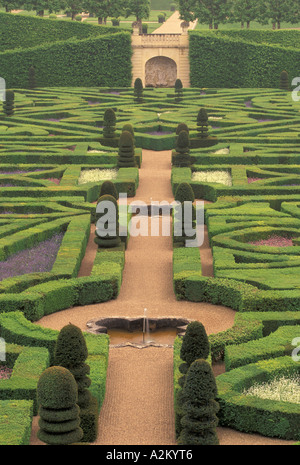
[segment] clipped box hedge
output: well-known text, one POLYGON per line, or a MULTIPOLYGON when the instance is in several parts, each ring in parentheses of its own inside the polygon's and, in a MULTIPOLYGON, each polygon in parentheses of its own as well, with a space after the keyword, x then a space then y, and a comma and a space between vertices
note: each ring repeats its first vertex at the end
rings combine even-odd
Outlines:
POLYGON ((218 390, 218 400, 220 407, 218 415, 220 426, 225 426, 240 431, 248 433, 257 433, 264 436, 289 440, 299 440, 300 436, 299 427, 299 420, 300 408, 299 404, 263 399, 257 397, 247 396, 242 394, 244 389, 247 389, 256 383, 262 383, 267 382, 275 377, 283 375, 288 376, 294 374, 299 373, 299 363, 293 361, 291 356, 284 356, 268 360, 264 360, 237 368, 222 374, 216 378, 218 390))

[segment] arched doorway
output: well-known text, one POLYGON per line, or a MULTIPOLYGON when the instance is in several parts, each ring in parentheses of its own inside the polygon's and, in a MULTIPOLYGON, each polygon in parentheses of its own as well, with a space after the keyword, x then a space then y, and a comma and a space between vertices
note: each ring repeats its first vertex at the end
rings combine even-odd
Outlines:
POLYGON ((177 66, 174 60, 164 56, 157 56, 150 59, 146 62, 145 69, 145 87, 174 87, 177 76, 177 66))

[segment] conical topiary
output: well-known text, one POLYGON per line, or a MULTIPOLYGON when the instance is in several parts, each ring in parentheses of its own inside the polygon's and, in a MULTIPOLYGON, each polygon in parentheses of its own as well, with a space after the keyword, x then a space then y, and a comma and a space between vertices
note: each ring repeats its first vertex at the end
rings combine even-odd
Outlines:
POLYGON ((205 108, 201 108, 198 113, 197 118, 197 128, 198 134, 201 139, 206 139, 208 136, 208 117, 207 112, 205 108))
POLYGON ((5 100, 3 103, 3 110, 6 116, 12 116, 14 113, 14 91, 10 90, 6 90, 5 95, 5 100))
POLYGON ((280 89, 288 91, 290 90, 289 79, 289 77, 287 71, 286 72, 285 70, 281 72, 280 79, 280 89))
POLYGON ((140 78, 136 78, 134 84, 134 101, 137 103, 142 103, 143 101, 143 84, 141 79, 140 78))
POLYGON ((83 438, 83 432, 80 426, 80 419, 79 414, 80 410, 77 404, 78 396, 77 384, 74 377, 68 369, 60 366, 52 366, 44 371, 39 379, 37 387, 37 396, 39 408, 39 430, 37 434, 38 438, 43 442, 50 445, 66 445, 78 442, 83 438))
POLYGON ((182 409, 183 415, 181 421, 182 428, 177 443, 181 445, 218 445, 219 441, 217 436, 216 429, 218 422, 217 413, 219 409, 219 405, 216 400, 217 394, 217 389, 216 382, 210 365, 205 359, 198 359, 192 363, 187 373, 185 382, 182 391, 182 409))
POLYGON ((177 78, 175 82, 175 101, 176 103, 180 103, 182 101, 183 93, 183 85, 181 80, 177 78))
POLYGON ((176 190, 175 195, 175 201, 180 202, 180 205, 174 207, 174 235, 173 239, 174 243, 178 246, 182 246, 186 245, 186 241, 189 240, 195 239, 196 232, 195 228, 196 212, 195 205, 194 207, 193 203, 195 199, 194 193, 189 183, 184 182, 179 184, 176 190), (188 216, 188 222, 186 222, 186 216, 188 216))
POLYGON ((102 184, 100 189, 100 193, 98 201, 104 195, 109 195, 113 196, 117 201, 119 197, 119 195, 115 185, 112 181, 108 180, 105 180, 102 184))
POLYGON ((134 140, 132 134, 128 131, 123 131, 120 136, 119 142, 118 161, 117 163, 119 168, 126 167, 136 167, 135 152, 134 140))
POLYGON ((103 134, 104 138, 113 139, 116 135, 115 130, 116 132, 116 116, 115 111, 111 108, 107 108, 104 114, 103 127, 103 134))
POLYGON ((119 234, 119 221, 118 204, 116 200, 113 196, 109 195, 104 195, 99 199, 96 212, 96 230, 95 232, 96 236, 94 242, 101 248, 108 248, 117 247, 121 245, 121 240, 119 234), (109 213, 109 217, 104 223, 105 217, 109 213), (101 202, 104 202, 103 207, 101 210, 101 202), (99 209, 98 206, 100 206, 101 213, 98 212, 99 209), (108 213, 108 206, 110 211, 108 213))
MULTIPOLYGON (((208 337, 205 329, 202 323, 198 321, 192 321, 187 327, 185 334, 182 339, 182 343, 180 353, 180 357, 183 362, 180 366, 179 369, 182 375, 178 381, 179 385, 183 387, 186 379, 186 375, 192 363, 198 359, 207 359, 210 353, 210 346, 208 337)), ((177 437, 179 434, 181 429, 182 407, 183 403, 182 394, 183 390, 179 390, 177 395, 176 404, 176 411, 175 420, 177 437)))
POLYGON ((179 167, 187 167, 191 166, 190 147, 189 133, 185 130, 181 130, 176 140, 175 153, 173 158, 173 162, 174 166, 179 167))
POLYGON ((78 389, 78 404, 80 408, 87 407, 91 395, 87 389, 91 382, 87 375, 89 374, 90 370, 89 366, 85 362, 87 358, 88 354, 86 343, 81 330, 76 326, 70 323, 62 328, 60 331, 56 342, 54 354, 54 364, 60 366, 67 368, 73 375, 77 383, 78 389))

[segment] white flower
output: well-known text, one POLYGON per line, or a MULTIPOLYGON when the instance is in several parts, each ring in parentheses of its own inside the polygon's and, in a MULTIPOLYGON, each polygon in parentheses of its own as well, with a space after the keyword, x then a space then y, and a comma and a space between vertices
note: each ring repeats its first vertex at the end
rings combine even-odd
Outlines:
POLYGON ((227 171, 201 171, 197 172, 192 173, 192 181, 211 183, 218 183, 223 184, 227 186, 232 186, 232 181, 231 174, 227 171))
POLYGON ((78 180, 78 185, 94 182, 97 182, 107 180, 111 180, 116 179, 118 171, 114 169, 89 169, 85 170, 82 170, 80 176, 78 180))
POLYGON ((300 379, 299 375, 295 375, 288 377, 278 377, 269 382, 261 384, 256 383, 248 389, 243 391, 243 394, 247 396, 253 396, 258 397, 262 399, 267 399, 285 402, 289 402, 297 404, 300 404, 300 379))

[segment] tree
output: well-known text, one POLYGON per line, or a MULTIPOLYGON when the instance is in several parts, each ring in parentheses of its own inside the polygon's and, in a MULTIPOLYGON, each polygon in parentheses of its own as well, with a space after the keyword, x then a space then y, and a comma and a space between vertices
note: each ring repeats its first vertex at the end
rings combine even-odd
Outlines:
POLYGON ((65 0, 65 6, 66 10, 70 12, 72 21, 73 20, 75 20, 76 15, 77 15, 83 11, 84 11, 84 0, 65 0))
POLYGON ((4 8, 6 12, 9 12, 13 10, 18 9, 21 5, 22 4, 21 2, 17 0, 15 1, 5 0, 1 0, 0 2, 0 6, 4 8))
POLYGON ((218 25, 227 21, 230 14, 231 0, 188 0, 187 2, 183 0, 179 0, 179 6, 180 18, 186 21, 193 21, 197 19, 201 23, 208 24, 210 29, 218 29, 218 25))
POLYGON ((148 0, 128 0, 125 4, 125 16, 127 17, 131 15, 134 15, 139 26, 140 33, 142 33, 142 20, 144 19, 148 19, 150 14, 150 1, 148 0))
POLYGON ((98 19, 98 24, 106 24, 108 18, 121 16, 124 12, 124 4, 123 0, 84 0, 84 11, 87 11, 91 14, 95 15, 98 19))
POLYGON ((283 2, 280 0, 259 0, 258 9, 258 21, 262 24, 267 24, 271 20, 274 29, 278 28, 280 30, 282 22, 297 23, 299 20, 299 0, 286 0, 283 2))
POLYGON ((177 442, 181 445, 218 445, 219 441, 217 436, 216 429, 218 422, 217 413, 219 410, 219 405, 216 400, 217 394, 217 385, 210 365, 205 359, 197 359, 191 365, 187 373, 185 382, 182 392, 182 398, 183 404, 182 406, 183 416, 181 420, 182 429, 177 442))
POLYGON ((244 28, 244 23, 246 23, 248 29, 250 26, 250 22, 256 20, 258 16, 258 5, 260 0, 235 0, 233 3, 233 20, 241 23, 241 27, 244 28))
POLYGON ((26 1, 22 3, 23 7, 26 11, 36 11, 36 15, 43 17, 44 15, 45 10, 49 10, 50 14, 52 12, 57 12, 64 8, 67 0, 24 0, 26 1))
POLYGON ((50 445, 66 445, 78 442, 83 438, 83 432, 80 426, 80 419, 79 415, 80 409, 77 404, 78 398, 78 394, 77 385, 74 377, 68 369, 60 366, 53 366, 46 369, 42 374, 39 379, 37 387, 37 396, 39 407, 39 425, 38 438, 43 442, 50 445))

